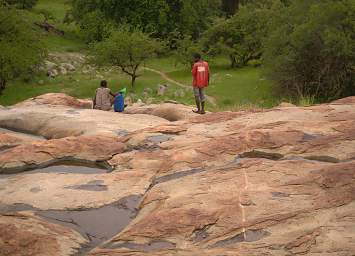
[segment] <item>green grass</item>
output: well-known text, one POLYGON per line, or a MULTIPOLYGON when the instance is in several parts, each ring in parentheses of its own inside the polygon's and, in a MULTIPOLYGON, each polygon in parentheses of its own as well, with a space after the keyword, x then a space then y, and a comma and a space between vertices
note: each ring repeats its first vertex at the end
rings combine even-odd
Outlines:
MULTIPOLYGON (((101 79, 105 77, 113 91, 117 91, 121 88, 126 87, 135 100, 139 98, 145 101, 149 98, 154 98, 153 102, 159 102, 167 100, 173 100, 187 104, 193 104, 194 100, 193 95, 190 89, 185 90, 176 85, 171 84, 154 72, 140 70, 142 76, 137 79, 135 88, 131 88, 130 83, 130 78, 118 71, 113 71, 109 73, 102 71, 98 71, 99 78, 94 74, 83 74, 79 71, 75 73, 50 79, 43 75, 34 78, 32 82, 26 84, 22 80, 18 80, 11 83, 0 98, 0 105, 11 105, 31 97, 50 92, 63 92, 78 98, 91 98, 101 79), (167 84, 169 87, 167 94, 162 97, 157 96, 156 93, 158 84, 167 84), (184 92, 184 96, 175 95, 177 90, 184 92), (145 88, 150 88, 148 96, 144 92, 145 88), (38 85, 40 80, 44 81, 44 85, 38 85)), ((256 107, 270 107, 280 103, 279 99, 273 95, 273 87, 271 82, 263 78, 261 74, 261 69, 253 67, 248 67, 240 69, 231 69, 221 60, 211 61, 211 67, 212 75, 211 84, 206 91, 208 95, 214 97, 217 101, 217 106, 211 109, 216 111, 223 110, 256 107)), ((170 77, 187 85, 191 84, 191 74, 189 69, 183 66, 175 66, 172 59, 165 58, 152 60, 146 63, 146 66, 165 71, 170 77)))
MULTIPOLYGON (((215 98, 219 107, 228 107, 248 105, 252 104, 261 107, 271 107, 279 103, 278 97, 273 94, 273 84, 262 76, 262 69, 255 67, 247 67, 239 69, 231 69, 229 66, 228 60, 221 58, 217 58, 210 62, 211 77, 210 86, 206 89, 207 94, 215 98)), ((184 67, 183 69, 179 69, 169 72, 168 75, 176 80, 188 85, 191 84, 191 78, 190 69, 184 67)))
MULTIPOLYGON (((52 80, 43 74, 36 77, 30 83, 25 83, 22 79, 11 82, 0 97, 0 105, 12 105, 32 97, 47 93, 58 92, 62 92, 78 98, 92 98, 94 93, 102 78, 95 75, 85 75, 78 72, 68 75, 61 75, 52 80), (43 85, 40 85, 39 81, 43 80, 43 85)), ((159 75, 148 71, 141 71, 142 77, 138 78, 134 88, 131 87, 129 77, 118 72, 105 73, 101 71, 98 75, 103 77, 107 80, 112 91, 116 92, 124 87, 128 88, 128 92, 135 100, 139 99, 146 100, 154 97, 153 102, 160 102, 166 100, 180 100, 174 96, 174 92, 179 89, 177 86, 169 85, 169 90, 165 96, 157 96, 156 92, 158 84, 166 83, 159 75), (144 93, 145 88, 151 88, 146 98, 144 98, 144 93)))
POLYGON ((66 14, 70 7, 67 0, 58 0, 54 1, 48 0, 39 0, 37 4, 34 8, 32 14, 34 20, 39 21, 43 21, 44 17, 39 14, 40 10, 45 10, 51 13, 55 20, 49 20, 49 23, 53 25, 57 28, 65 32, 64 36, 60 36, 52 33, 43 33, 43 40, 49 51, 56 52, 74 52, 81 51, 87 47, 80 36, 80 33, 78 28, 74 23, 70 24, 66 24, 63 22, 66 14))

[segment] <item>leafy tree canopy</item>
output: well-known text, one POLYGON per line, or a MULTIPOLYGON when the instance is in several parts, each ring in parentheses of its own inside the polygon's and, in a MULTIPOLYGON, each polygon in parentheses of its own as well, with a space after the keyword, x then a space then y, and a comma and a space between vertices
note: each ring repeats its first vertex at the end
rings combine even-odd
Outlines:
POLYGON ((178 35, 189 35, 196 38, 207 28, 211 18, 215 16, 219 10, 220 0, 123 0, 119 1, 113 0, 108 0, 104 1, 98 0, 73 0, 71 14, 76 22, 77 22, 84 28, 87 16, 93 13, 101 19, 103 16, 106 20, 115 22, 117 24, 128 24, 134 27, 139 27, 143 32, 151 34, 154 37, 165 39, 171 39, 171 37, 178 35))
POLYGON ((27 75, 33 72, 38 68, 46 54, 46 51, 43 45, 39 39, 40 38, 39 34, 35 31, 31 24, 21 12, 5 5, 1 4, 0 7, 0 83, 0 93, 5 87, 7 81, 17 77, 27 75))
POLYGON ((143 62, 149 58, 153 57, 162 49, 162 45, 157 41, 149 37, 150 36, 137 29, 131 29, 125 25, 112 32, 112 34, 101 42, 96 43, 92 48, 92 61, 99 66, 105 66, 105 65, 117 67, 123 72, 130 76, 131 76, 132 86, 134 86, 136 78, 140 76, 137 73, 138 69, 143 62))
POLYGON ((354 75, 355 71, 355 2, 351 0, 299 0, 291 2, 289 6, 278 4, 274 5, 272 19, 264 54, 264 58, 269 76, 277 82, 283 91, 300 97, 305 96, 311 96, 323 100, 329 100, 349 95, 355 93, 354 75))
POLYGON ((6 3, 10 5, 12 5, 19 9, 32 9, 34 7, 38 0, 5 0, 6 3))
POLYGON ((204 35, 202 40, 204 47, 210 55, 225 55, 229 57, 231 61, 231 67, 238 67, 246 65, 251 60, 259 59, 262 54, 262 43, 267 34, 268 10, 263 8, 258 8, 254 5, 246 5, 241 7, 237 14, 229 19, 222 19, 216 22, 214 26, 207 30, 204 35))

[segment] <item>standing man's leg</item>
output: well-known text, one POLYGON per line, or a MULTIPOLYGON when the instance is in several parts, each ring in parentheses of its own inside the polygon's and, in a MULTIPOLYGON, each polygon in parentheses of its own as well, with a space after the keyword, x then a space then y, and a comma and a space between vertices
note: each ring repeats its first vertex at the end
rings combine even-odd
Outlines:
POLYGON ((205 93, 204 88, 200 88, 199 91, 199 96, 201 104, 201 107, 200 114, 204 114, 206 113, 205 110, 205 93))
POLYGON ((198 113, 202 112, 201 111, 200 100, 200 92, 199 88, 195 87, 193 87, 193 88, 195 99, 197 110, 195 111, 194 109, 193 112, 198 113))

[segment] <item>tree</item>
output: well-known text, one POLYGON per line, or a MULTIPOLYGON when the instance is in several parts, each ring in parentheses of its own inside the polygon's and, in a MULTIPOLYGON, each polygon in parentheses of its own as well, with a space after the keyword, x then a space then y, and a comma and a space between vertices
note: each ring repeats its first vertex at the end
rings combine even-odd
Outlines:
POLYGON ((149 37, 148 35, 137 29, 131 29, 126 26, 123 26, 112 32, 111 36, 103 41, 95 44, 92 49, 92 61, 99 66, 111 65, 119 68, 124 73, 131 76, 131 84, 134 88, 135 81, 138 76, 137 72, 141 64, 147 59, 155 56, 161 50, 161 44, 157 41, 149 37))
POLYGON ((6 3, 10 5, 12 5, 19 9, 32 9, 36 4, 38 0, 5 0, 6 3))
POLYGON ((40 37, 38 33, 33 28, 31 24, 21 12, 9 7, 0 4, 0 85, 0 94, 6 87, 7 81, 20 76, 31 74, 38 69, 39 66, 46 55, 46 51, 43 45, 39 39, 40 37))
POLYGON ((226 13, 227 17, 230 17, 234 15, 238 9, 239 7, 239 0, 222 0, 222 10, 226 13))
POLYGON ((223 19, 216 22, 216 24, 206 31, 202 40, 205 47, 211 55, 227 55, 230 59, 232 68, 244 66, 251 60, 259 59, 262 55, 262 50, 263 40, 267 34, 267 19, 268 21, 267 9, 257 8, 253 5, 249 6, 242 6, 237 14, 229 19, 223 19))
POLYGON ((300 0, 291 2, 289 6, 277 5, 273 7, 274 17, 270 29, 270 34, 266 43, 264 57, 265 63, 269 77, 277 82, 282 92, 299 97, 311 96, 319 100, 330 100, 349 95, 355 93, 354 69, 355 61, 355 5, 353 0, 300 0))
POLYGON ((71 14, 74 20, 80 25, 86 24, 85 20, 88 15, 99 12, 106 20, 114 23, 117 25, 128 24, 133 27, 139 27, 143 32, 147 33, 156 38, 169 39, 174 40, 173 36, 177 31, 179 35, 190 35, 195 39, 199 37, 202 32, 207 28, 214 16, 218 15, 220 0, 122 0, 118 1, 114 0, 107 0, 103 1, 97 0, 73 0, 71 14))
POLYGON ((176 62, 179 63, 190 66, 191 67, 193 60, 193 55, 196 53, 201 53, 202 51, 202 46, 192 40, 191 36, 185 36, 185 37, 176 41, 176 49, 174 52, 174 57, 176 62))

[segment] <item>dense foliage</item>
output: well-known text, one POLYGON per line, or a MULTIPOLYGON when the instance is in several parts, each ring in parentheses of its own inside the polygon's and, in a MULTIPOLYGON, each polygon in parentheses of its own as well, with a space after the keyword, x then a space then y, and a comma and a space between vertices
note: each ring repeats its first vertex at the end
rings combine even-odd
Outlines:
MULTIPOLYGON (((154 37, 166 39, 173 44, 175 38, 185 35, 189 35, 196 39, 200 36, 203 31, 207 28, 211 20, 220 10, 219 8, 220 0, 123 0, 119 1, 113 0, 108 0, 104 1, 98 0, 73 0, 71 14, 76 22, 80 25, 84 32, 91 33, 90 29, 87 29, 87 21, 94 22, 93 17, 99 17, 95 27, 102 27, 102 19, 117 24, 121 24, 126 23, 134 27, 138 27, 144 32, 150 34, 154 37)), ((96 29, 96 32, 102 32, 102 36, 96 36, 89 39, 96 40, 102 40, 105 36, 105 29, 96 29)))
POLYGON ((25 76, 31 74, 38 68, 46 54, 45 48, 41 43, 39 39, 39 35, 33 28, 31 24, 21 12, 5 5, 1 4, 0 7, 0 72, 0 92, 5 89, 7 81, 17 77, 25 76))
POLYGON ((34 7, 38 0, 5 0, 6 3, 10 5, 12 5, 19 9, 32 9, 34 7))
POLYGON ((237 14, 231 18, 226 20, 221 20, 205 32, 203 40, 204 48, 212 55, 224 55, 230 58, 231 62, 231 67, 238 67, 245 66, 251 60, 259 59, 262 54, 262 43, 267 34, 267 30, 268 12, 265 10, 251 5, 241 7, 237 14))
POLYGON ((95 44, 92 49, 93 62, 99 66, 105 66, 105 65, 117 67, 123 72, 130 76, 132 85, 133 87, 137 77, 140 77, 137 73, 138 69, 143 62, 149 58, 154 57, 161 49, 161 44, 157 41, 149 37, 149 36, 138 29, 134 28, 132 29, 126 26, 124 26, 115 30, 110 36, 103 41, 95 44))
POLYGON ((276 81, 284 93, 300 96, 310 96, 322 100, 330 100, 355 93, 355 82, 354 78, 355 68, 355 2, 351 0, 299 0, 293 2, 288 6, 278 4, 273 7, 273 21, 270 25, 268 39, 265 46, 264 59, 270 77, 276 81))

